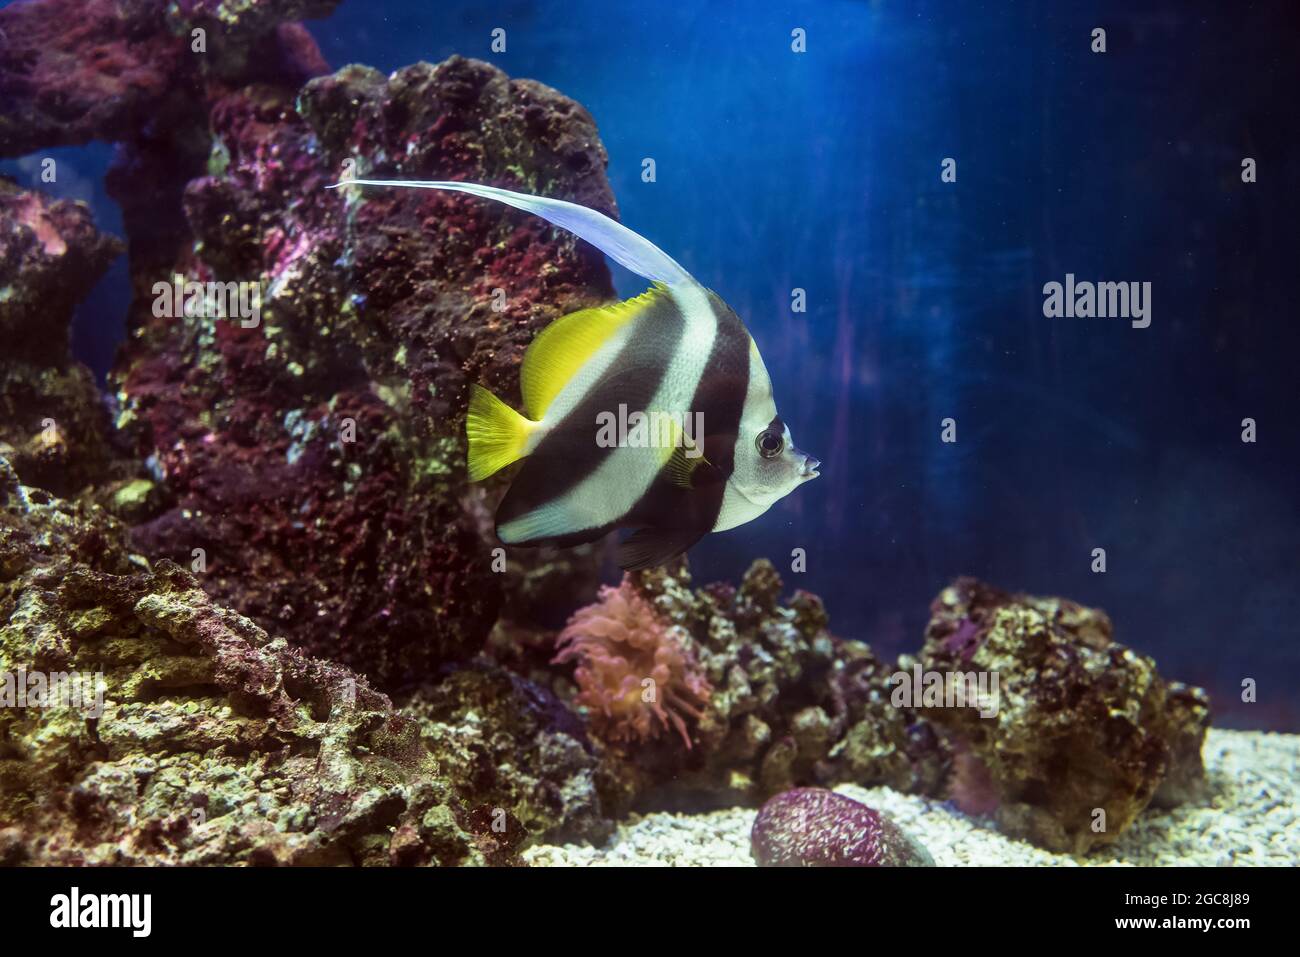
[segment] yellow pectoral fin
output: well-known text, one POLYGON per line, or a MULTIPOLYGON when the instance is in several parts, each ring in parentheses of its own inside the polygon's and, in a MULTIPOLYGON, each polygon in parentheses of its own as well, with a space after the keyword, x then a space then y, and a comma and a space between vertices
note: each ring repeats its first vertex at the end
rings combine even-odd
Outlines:
POLYGON ((634 298, 568 314, 554 321, 540 333, 528 348, 522 364, 520 382, 525 408, 532 418, 539 421, 544 418, 548 407, 574 376, 615 333, 667 291, 664 286, 657 284, 648 291, 634 298))
POLYGON ((471 481, 480 481, 528 454, 528 439, 539 424, 527 419, 485 388, 472 384, 466 424, 468 443, 468 470, 471 481))
POLYGON ((694 486, 698 468, 706 466, 712 468, 711 464, 703 454, 703 447, 681 428, 679 424, 670 419, 671 442, 665 450, 664 476, 669 482, 682 488, 689 489, 694 486))

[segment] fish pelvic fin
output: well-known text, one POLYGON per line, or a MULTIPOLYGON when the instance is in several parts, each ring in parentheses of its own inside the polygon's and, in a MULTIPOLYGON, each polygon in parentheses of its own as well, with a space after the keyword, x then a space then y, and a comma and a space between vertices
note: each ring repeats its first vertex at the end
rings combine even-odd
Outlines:
POLYGON ((460 192, 495 201, 528 212, 572 233, 595 246, 624 267, 645 278, 671 286, 695 282, 683 267, 647 239, 600 212, 568 201, 516 192, 496 187, 465 182, 349 179, 327 187, 366 186, 426 189, 460 192))
POLYGON ((468 468, 470 481, 481 481, 528 454, 528 440, 539 424, 526 418, 488 390, 477 384, 472 384, 466 424, 466 433, 468 440, 468 468))
POLYGON ((617 560, 620 567, 628 571, 642 570, 661 566, 684 553, 707 533, 707 529, 701 530, 686 528, 641 528, 620 543, 617 549, 617 560))

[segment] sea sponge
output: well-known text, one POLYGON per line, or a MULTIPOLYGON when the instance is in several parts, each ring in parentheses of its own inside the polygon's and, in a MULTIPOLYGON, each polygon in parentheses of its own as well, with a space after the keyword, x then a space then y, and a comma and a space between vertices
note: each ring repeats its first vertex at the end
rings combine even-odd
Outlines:
POLYGON ((654 740, 664 729, 675 728, 688 750, 692 745, 685 718, 699 719, 712 690, 696 659, 626 576, 617 588, 603 586, 596 602, 575 612, 558 638, 555 664, 577 661, 574 677, 579 688, 575 702, 587 708, 594 734, 615 744, 654 740))

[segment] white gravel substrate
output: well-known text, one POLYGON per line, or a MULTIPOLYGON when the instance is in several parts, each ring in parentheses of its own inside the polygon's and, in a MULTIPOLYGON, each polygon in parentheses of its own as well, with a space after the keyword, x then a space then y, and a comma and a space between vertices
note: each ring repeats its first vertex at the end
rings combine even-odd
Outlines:
MULTIPOLYGON (((886 813, 927 847, 939 866, 1246 865, 1294 866, 1300 862, 1300 779, 1300 735, 1209 730, 1203 754, 1210 784, 1210 797, 1204 806, 1185 806, 1172 811, 1148 811, 1116 844, 1083 857, 1055 854, 1001 835, 989 821, 968 817, 945 803, 880 788, 845 785, 836 790, 886 813)), ((523 856, 534 866, 754 866, 748 847, 755 809, 734 808, 696 815, 661 813, 629 817, 605 846, 573 845, 537 845, 523 856)))

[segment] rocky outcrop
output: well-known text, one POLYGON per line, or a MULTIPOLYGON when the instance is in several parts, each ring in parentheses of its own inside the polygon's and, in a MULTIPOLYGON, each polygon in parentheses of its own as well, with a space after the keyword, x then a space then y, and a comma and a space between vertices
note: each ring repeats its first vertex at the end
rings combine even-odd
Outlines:
POLYGON ((257 80, 297 85, 324 68, 314 42, 297 20, 329 15, 338 0, 194 0, 180 4, 157 0, 27 0, 0 11, 0 156, 18 156, 41 149, 100 141, 131 142, 150 128, 190 129, 186 116, 211 88, 257 80))
POLYGON ((0 710, 0 861, 11 864, 511 864, 523 843, 552 834, 600 835, 604 822, 593 781, 594 762, 579 723, 543 690, 489 669, 451 676, 404 714, 362 677, 339 664, 314 659, 210 599, 192 575, 166 560, 153 569, 123 546, 124 527, 98 506, 75 505, 21 484, 7 462, 0 458, 0 691, 11 697, 0 710))
POLYGON ((187 227, 192 238, 165 274, 138 263, 135 282, 252 283, 261 297, 256 318, 148 308, 140 301, 132 317, 137 332, 114 373, 126 428, 142 457, 152 456, 175 505, 133 530, 134 545, 151 556, 184 559, 200 547, 207 558, 204 588, 310 652, 349 664, 388 688, 410 683, 479 651, 496 618, 501 594, 491 538, 480 534, 476 489, 466 486, 462 410, 472 380, 511 392, 529 339, 552 318, 610 295, 608 271, 596 252, 528 217, 468 199, 415 191, 326 190, 350 164, 379 176, 479 180, 547 190, 612 210, 595 128, 582 108, 538 84, 512 80, 488 65, 454 58, 443 65, 415 65, 388 77, 358 66, 311 82, 299 93, 252 86, 221 99, 212 110, 213 149, 208 175, 191 180, 183 193, 187 227))
POLYGON ((114 465, 110 417, 90 371, 71 357, 69 347, 72 312, 123 248, 120 241, 97 230, 85 204, 54 200, 0 178, 0 335, 4 358, 0 362, 0 454, 8 456, 23 481, 68 496, 109 480, 114 465))
POLYGON ((1052 850, 1078 853, 1115 840, 1159 794, 1161 803, 1176 803, 1193 795, 1204 778, 1200 750, 1209 721, 1208 699, 1203 691, 1161 678, 1153 661, 1116 642, 1106 613, 1062 599, 1011 595, 967 577, 944 589, 935 601, 919 663, 924 674, 944 677, 944 700, 957 681, 972 687, 965 675, 997 676, 997 692, 991 700, 920 701, 924 717, 958 739, 967 755, 981 763, 994 793, 995 817, 1003 830, 1052 850))

